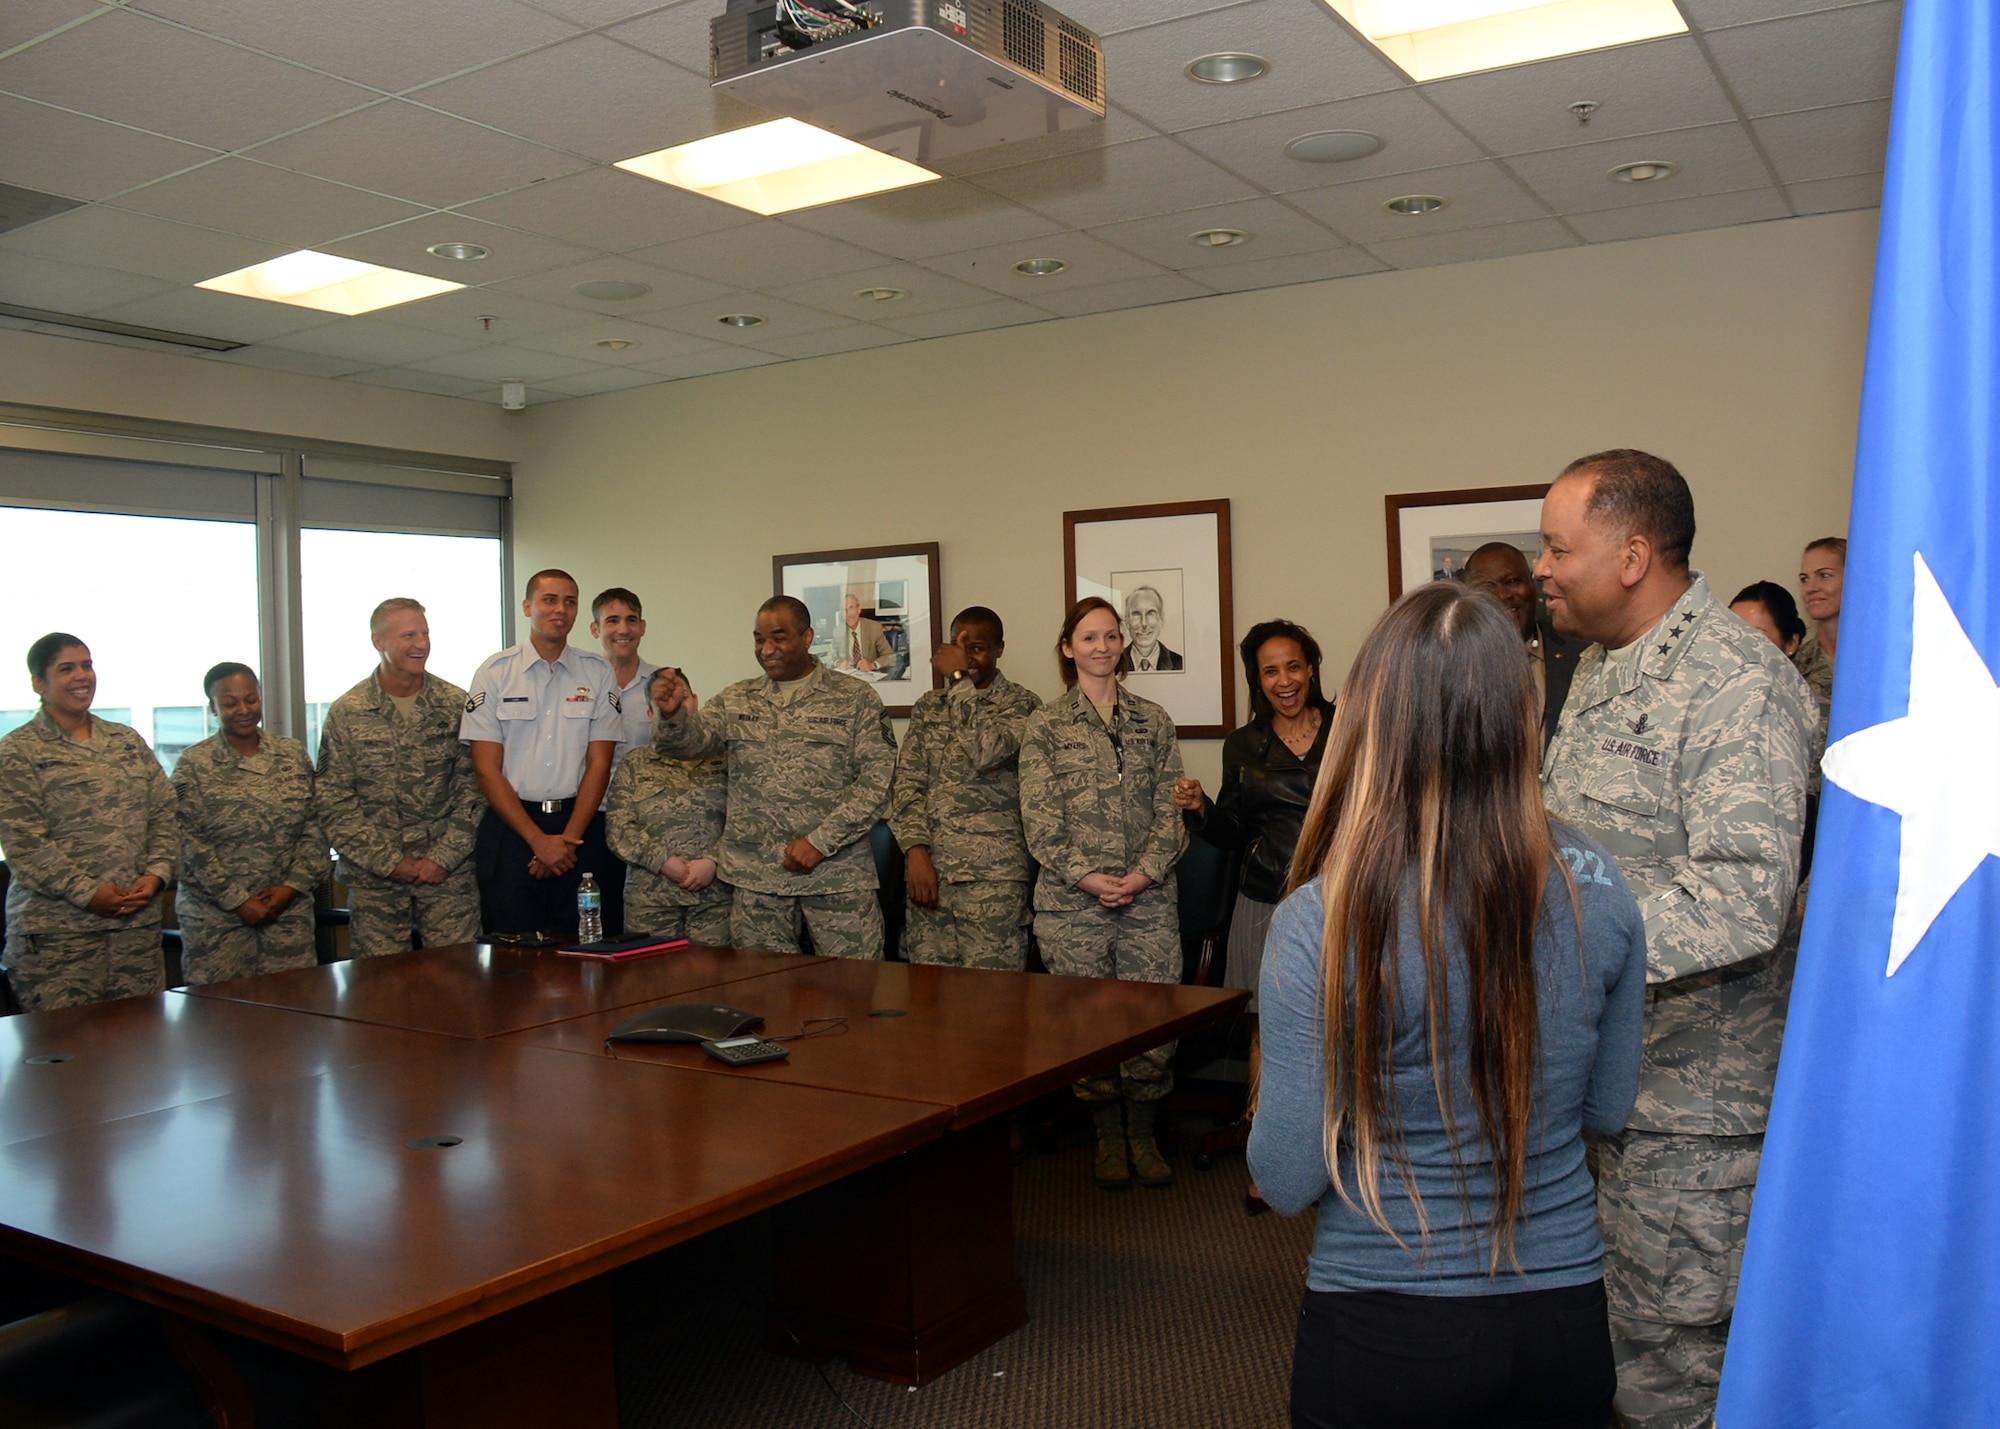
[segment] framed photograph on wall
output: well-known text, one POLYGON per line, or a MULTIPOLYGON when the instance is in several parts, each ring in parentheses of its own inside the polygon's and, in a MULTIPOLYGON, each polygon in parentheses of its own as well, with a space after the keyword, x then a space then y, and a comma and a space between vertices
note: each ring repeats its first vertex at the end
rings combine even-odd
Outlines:
POLYGON ((773 557, 774 592, 802 600, 811 613, 814 638, 811 650, 826 666, 873 683, 892 717, 907 718, 918 695, 939 685, 930 658, 943 639, 939 543, 780 555, 773 557))
POLYGON ((1492 541, 1504 541, 1519 548, 1532 569, 1542 551, 1539 527, 1541 502, 1550 484, 1541 484, 1397 494, 1385 496, 1390 601, 1395 601, 1411 586, 1435 579, 1457 578, 1471 552, 1492 541))
POLYGON ((1102 596, 1120 611, 1134 666, 1124 683, 1135 693, 1163 705, 1173 716, 1181 738, 1222 738, 1235 726, 1230 506, 1227 499, 1064 512, 1065 608, 1088 595, 1102 596))

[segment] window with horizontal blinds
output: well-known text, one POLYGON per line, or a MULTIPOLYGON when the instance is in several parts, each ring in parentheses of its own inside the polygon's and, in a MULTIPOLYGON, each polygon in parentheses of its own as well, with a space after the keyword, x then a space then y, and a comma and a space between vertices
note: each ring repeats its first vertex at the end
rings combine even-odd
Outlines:
POLYGON ((501 539, 505 532, 505 504, 510 493, 507 479, 492 475, 323 456, 308 452, 302 460, 301 525, 308 528, 388 531, 501 539))

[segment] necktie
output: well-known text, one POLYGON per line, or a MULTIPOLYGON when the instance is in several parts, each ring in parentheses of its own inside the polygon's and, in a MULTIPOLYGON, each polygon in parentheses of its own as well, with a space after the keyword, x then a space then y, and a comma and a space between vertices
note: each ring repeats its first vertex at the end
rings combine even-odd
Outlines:
POLYGON ((1150 671, 1152 668, 1152 663, 1150 659, 1142 659, 1139 666, 1141 671, 1150 671))
POLYGON ((850 662, 858 666, 861 656, 858 638, 858 629, 851 629, 850 636, 851 651, 850 662))

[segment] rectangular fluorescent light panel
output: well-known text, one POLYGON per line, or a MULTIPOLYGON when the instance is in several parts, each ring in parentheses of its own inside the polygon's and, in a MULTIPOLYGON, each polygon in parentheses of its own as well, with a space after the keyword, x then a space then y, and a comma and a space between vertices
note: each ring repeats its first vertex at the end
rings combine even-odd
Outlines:
POLYGON ((1688 27, 1672 0, 1325 0, 1336 11, 1396 65, 1419 82, 1685 33, 1688 27))
POLYGON ((463 284, 312 251, 303 250, 199 282, 196 287, 344 315, 356 315, 462 288, 463 284))
POLYGON ((618 162, 615 167, 767 216, 840 201, 935 180, 941 176, 916 165, 791 118, 782 118, 618 162))

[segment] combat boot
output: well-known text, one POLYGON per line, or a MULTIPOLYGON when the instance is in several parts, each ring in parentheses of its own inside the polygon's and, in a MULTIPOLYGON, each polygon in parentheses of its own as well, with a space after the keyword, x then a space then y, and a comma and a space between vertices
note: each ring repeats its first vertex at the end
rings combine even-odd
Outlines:
POLYGON ((1158 1106, 1156 1101, 1131 1101, 1126 1103, 1127 1121, 1126 1141, 1133 1170, 1139 1184, 1152 1189, 1163 1189, 1171 1186, 1175 1179, 1174 1169, 1161 1154, 1153 1135, 1158 1106))
POLYGON ((1090 1103, 1096 1131, 1096 1148, 1093 1170, 1094 1183, 1102 1189, 1130 1189, 1131 1172, 1127 1162, 1123 1121, 1123 1105, 1115 1099, 1090 1103))

